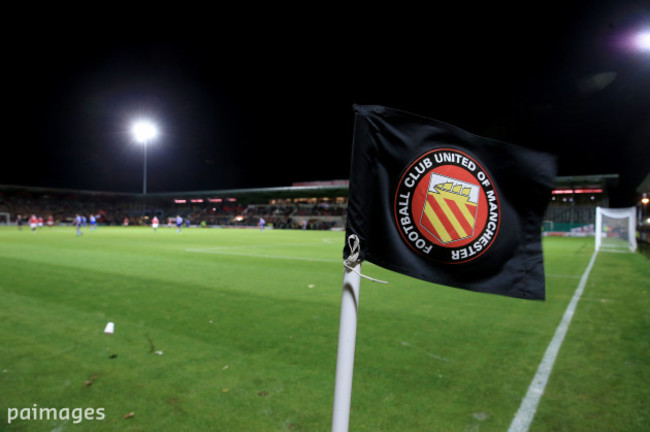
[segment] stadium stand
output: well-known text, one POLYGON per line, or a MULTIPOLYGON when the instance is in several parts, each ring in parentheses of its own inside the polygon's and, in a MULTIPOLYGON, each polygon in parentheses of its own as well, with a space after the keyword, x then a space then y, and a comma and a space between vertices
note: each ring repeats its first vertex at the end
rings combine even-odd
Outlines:
POLYGON ((594 235, 594 230, 596 207, 609 207, 609 199, 611 190, 618 184, 619 174, 606 174, 604 175, 574 176, 556 177, 556 185, 545 213, 543 227, 545 235, 574 236, 594 235))
MULTIPOLYGON (((52 214, 57 224, 71 224, 76 213, 86 215, 93 214, 98 215, 98 223, 105 225, 120 225, 126 216, 132 225, 148 225, 151 217, 157 216, 163 223, 178 214, 195 226, 254 227, 262 216, 269 226, 278 229, 344 229, 348 196, 348 180, 332 180, 331 181, 295 183, 287 187, 215 190, 137 194, 0 185, 0 212, 9 213, 12 223, 16 223, 16 216, 35 214, 46 217, 52 214)), ((576 236, 593 235, 596 207, 609 207, 610 192, 618 183, 618 174, 557 177, 554 191, 545 214, 543 226, 545 235, 572 235, 576 236)), ((646 180, 644 188, 648 188, 650 180, 646 180)))
POLYGON ((23 219, 32 214, 47 217, 52 214, 56 224, 72 224, 75 214, 98 215, 98 223, 104 225, 121 225, 124 218, 128 217, 131 225, 148 225, 150 218, 156 215, 162 222, 179 214, 194 225, 240 227, 255 226, 260 217, 264 217, 270 227, 290 229, 344 229, 347 200, 347 181, 337 181, 320 184, 303 184, 290 187, 196 191, 149 194, 135 194, 4 185, 0 185, 0 213, 9 213, 12 224, 17 222, 17 218, 22 215, 23 219))

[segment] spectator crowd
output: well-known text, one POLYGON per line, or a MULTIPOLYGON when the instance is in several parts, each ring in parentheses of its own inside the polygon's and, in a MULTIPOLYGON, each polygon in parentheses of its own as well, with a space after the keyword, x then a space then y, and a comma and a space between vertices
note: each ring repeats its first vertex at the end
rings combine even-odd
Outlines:
POLYGON ((0 195, 0 213, 9 213, 10 222, 20 227, 28 225, 31 216, 42 219, 40 226, 75 225, 77 214, 89 221, 93 219, 97 225, 124 225, 127 219, 129 226, 150 225, 153 217, 157 217, 163 226, 167 225, 172 226, 177 215, 182 216, 185 224, 207 227, 221 226, 230 227, 242 227, 257 226, 260 219, 264 219, 266 226, 276 229, 309 229, 314 230, 343 229, 345 222, 346 206, 342 204, 319 203, 315 204, 294 203, 280 204, 255 204, 243 205, 236 203, 203 204, 185 203, 181 205, 162 201, 144 203, 131 197, 117 196, 72 195, 52 197, 46 194, 0 195))

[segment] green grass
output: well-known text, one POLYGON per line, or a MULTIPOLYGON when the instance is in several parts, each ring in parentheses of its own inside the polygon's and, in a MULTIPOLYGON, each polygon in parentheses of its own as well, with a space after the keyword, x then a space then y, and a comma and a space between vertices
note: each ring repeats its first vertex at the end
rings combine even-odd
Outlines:
MULTIPOLYGON (((162 229, 105 227, 76 238, 74 228, 44 228, 37 232, 0 228, 0 430, 17 431, 87 430, 98 431, 329 431, 331 423, 341 293, 343 232, 204 229, 162 229), (7 425, 8 408, 35 408, 104 408, 104 420, 16 420, 7 425), (108 321, 115 322, 115 335, 102 333, 108 321)), ((506 431, 512 420, 593 251, 593 239, 544 239, 547 280, 547 302, 526 301, 433 285, 364 263, 362 272, 390 282, 387 286, 362 279, 350 424, 350 431, 506 431)), ((650 348, 650 265, 642 255, 600 253, 530 430, 542 431, 650 431, 650 348)))

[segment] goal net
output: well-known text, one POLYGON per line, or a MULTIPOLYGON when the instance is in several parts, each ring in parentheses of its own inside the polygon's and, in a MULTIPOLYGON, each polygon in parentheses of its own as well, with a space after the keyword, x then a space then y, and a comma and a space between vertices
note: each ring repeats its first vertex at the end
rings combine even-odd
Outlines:
POLYGON ((611 252, 634 252, 637 247, 636 238, 635 207, 613 209, 597 207, 596 212, 595 243, 595 247, 597 251, 601 250, 611 252))
POLYGON ((10 223, 10 214, 5 212, 0 212, 0 225, 9 225, 10 223))

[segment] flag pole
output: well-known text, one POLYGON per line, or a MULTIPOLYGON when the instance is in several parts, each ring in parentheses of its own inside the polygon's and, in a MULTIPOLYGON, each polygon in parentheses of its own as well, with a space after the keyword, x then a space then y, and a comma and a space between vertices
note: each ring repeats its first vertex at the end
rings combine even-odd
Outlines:
POLYGON ((342 291, 340 321, 335 384, 332 424, 332 432, 348 432, 349 423, 355 348, 361 272, 361 262, 357 261, 352 268, 345 265, 342 291))

